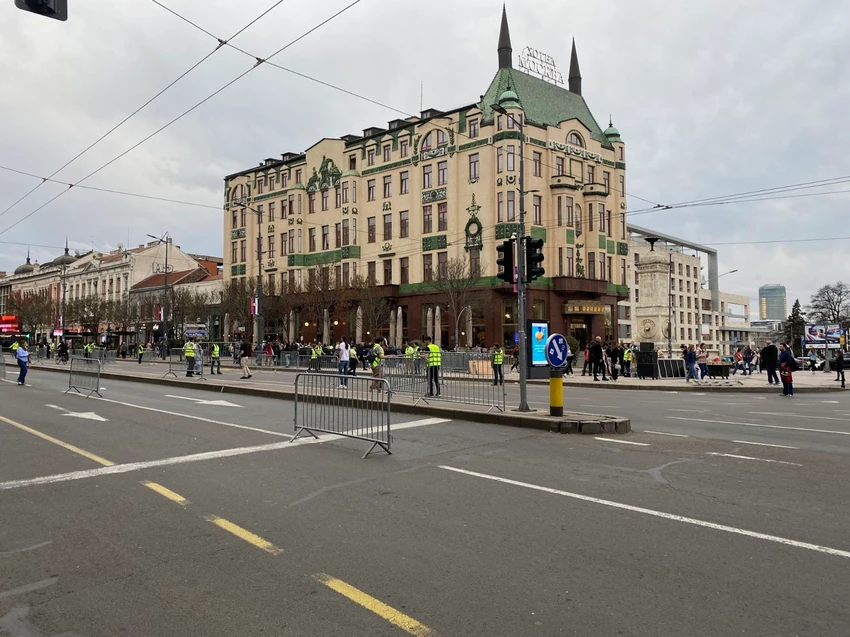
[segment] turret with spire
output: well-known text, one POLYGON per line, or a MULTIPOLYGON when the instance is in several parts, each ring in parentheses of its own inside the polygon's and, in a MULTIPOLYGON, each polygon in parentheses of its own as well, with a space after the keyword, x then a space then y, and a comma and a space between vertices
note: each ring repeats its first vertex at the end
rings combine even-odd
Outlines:
POLYGON ((505 6, 503 3, 503 10, 498 47, 499 69, 508 69, 512 68, 512 48, 508 23, 505 6))
POLYGON ((582 81, 577 54, 575 40, 573 37, 568 82, 569 91, 578 95, 582 94, 581 85, 582 81))

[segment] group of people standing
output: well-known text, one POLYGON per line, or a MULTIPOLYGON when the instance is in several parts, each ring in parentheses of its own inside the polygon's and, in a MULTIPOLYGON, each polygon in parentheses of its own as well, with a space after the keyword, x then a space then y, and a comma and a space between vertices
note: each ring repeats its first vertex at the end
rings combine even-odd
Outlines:
MULTIPOLYGON (((601 374, 601 380, 606 382, 610 380, 615 381, 621 376, 631 376, 631 366, 637 350, 636 346, 624 344, 622 341, 605 344, 599 335, 584 350, 584 363, 581 376, 592 375, 594 381, 600 381, 599 375, 601 374)), ((572 375, 572 356, 568 356, 568 363, 565 375, 572 375)))

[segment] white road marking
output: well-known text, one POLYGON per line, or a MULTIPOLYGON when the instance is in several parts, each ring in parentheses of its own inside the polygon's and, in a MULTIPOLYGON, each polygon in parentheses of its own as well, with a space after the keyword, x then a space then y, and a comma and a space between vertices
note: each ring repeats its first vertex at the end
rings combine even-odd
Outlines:
MULTIPOLYGON (((205 422, 213 424, 262 433, 279 437, 283 437, 292 438, 291 434, 273 431, 260 428, 214 420, 194 415, 164 410, 111 399, 104 398, 92 397, 91 400, 96 400, 149 411, 205 422)), ((79 394, 67 394, 74 396, 86 397, 79 394)))
POLYGON ((652 434, 659 435, 675 437, 688 438, 690 437, 688 435, 672 433, 647 430, 645 430, 642 433, 652 434))
MULTIPOLYGON (((316 438, 302 438, 292 441, 286 441, 254 446, 234 448, 147 461, 120 464, 92 469, 27 479, 9 481, 0 483, 0 491, 24 487, 72 481, 103 475, 121 474, 156 467, 168 466, 252 454, 262 452, 288 449, 300 446, 340 440, 340 436, 329 434, 323 434, 316 438)), ((431 418, 393 425, 393 431, 449 422, 449 419, 431 418)))
POLYGON ((804 428, 796 427, 750 423, 727 421, 710 420, 702 419, 695 419, 671 416, 666 418, 672 419, 696 422, 712 423, 717 424, 725 424, 761 428, 768 428, 784 430, 790 430, 817 433, 833 434, 840 435, 850 435, 850 432, 804 428))
POLYGON ((688 409, 668 409, 668 411, 677 412, 693 413, 695 411, 704 412, 704 410, 696 410, 692 408, 688 409))
POLYGON ((0 593, 0 600, 6 599, 14 596, 31 592, 45 588, 59 582, 59 577, 52 577, 34 583, 22 586, 6 591, 0 593))
POLYGON ((631 445, 638 446, 652 446, 648 443, 644 443, 622 440, 615 438, 606 438, 595 436, 594 439, 600 441, 613 442, 621 444, 631 445))
POLYGON ((803 466, 802 464, 790 462, 768 459, 740 455, 714 452, 707 452, 707 455, 732 458, 737 459, 758 461, 762 462, 782 464, 796 466, 803 466))
POLYGON ((798 450, 799 447, 790 446, 774 444, 765 443, 749 441, 737 440, 731 440, 735 443, 752 445, 770 447, 787 449, 798 450))
POLYGON ((173 395, 164 395, 167 397, 177 399, 188 400, 200 405, 219 406, 241 408, 243 406, 224 400, 207 400, 188 397, 173 395))
POLYGON ((798 414, 779 412, 747 412, 751 415, 764 415, 799 418, 805 420, 826 420, 843 422, 847 422, 847 418, 838 418, 818 416, 812 416, 805 414, 798 414))
POLYGON ((840 404, 840 401, 828 400, 824 400, 826 401, 821 401, 822 403, 829 404, 840 404))
POLYGON ((645 514, 655 517, 735 534, 835 556, 850 559, 850 551, 842 550, 753 531, 645 508, 569 492, 486 474, 470 471, 448 466, 440 465, 439 468, 467 475, 566 497, 622 510, 645 514))
POLYGON ((108 422, 107 419, 100 416, 94 412, 74 412, 56 405, 46 404, 46 407, 65 412, 61 416, 66 416, 103 422, 108 422))
MULTIPOLYGON (((17 381, 15 381, 7 379, 0 379, 1 380, 4 382, 5 382, 18 385, 17 381)), ((32 385, 30 384, 25 384, 26 387, 32 387, 32 385)))
POLYGON ((0 557, 5 557, 42 548, 51 544, 50 540, 30 546, 11 550, 3 552, 0 552, 0 557))

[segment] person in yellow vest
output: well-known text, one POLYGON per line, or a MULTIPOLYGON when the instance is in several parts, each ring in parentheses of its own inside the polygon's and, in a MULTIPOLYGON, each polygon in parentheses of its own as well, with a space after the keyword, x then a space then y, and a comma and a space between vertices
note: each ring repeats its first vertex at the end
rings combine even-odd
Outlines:
POLYGON ((308 372, 319 372, 319 356, 321 351, 320 347, 317 342, 313 341, 310 347, 310 364, 308 368, 308 372))
POLYGON ((407 373, 413 373, 415 367, 418 367, 416 359, 416 350, 406 338, 403 342, 405 363, 405 368, 407 373))
POLYGON ((137 349, 138 363, 138 364, 142 365, 143 356, 145 351, 145 347, 143 343, 139 341, 137 349))
POLYGON ((430 336, 425 336, 425 345, 427 352, 428 380, 428 396, 440 396, 440 385, 439 376, 441 364, 441 350, 439 346, 433 343, 430 336))
POLYGON ((627 377, 631 376, 631 365, 633 358, 633 354, 631 346, 627 346, 623 354, 623 360, 624 364, 623 375, 627 377))
POLYGON ((384 377, 383 370, 383 366, 385 354, 384 347, 387 343, 386 339, 382 337, 377 337, 375 343, 366 359, 370 361, 370 368, 373 376, 373 380, 370 386, 370 392, 376 390, 380 391, 384 388, 384 384, 378 381, 384 377))
POLYGON ((219 344, 213 343, 211 347, 210 354, 211 368, 210 375, 216 373, 216 365, 217 367, 217 374, 221 375, 220 349, 219 344))
POLYGON ((187 370, 186 377, 193 377, 195 364, 195 350, 194 339, 190 338, 185 342, 183 349, 183 354, 187 364, 187 370))
POLYGON ((14 354, 17 350, 19 346, 19 342, 17 341, 15 341, 11 346, 10 351, 14 354))
POLYGON ((494 350, 492 356, 492 361, 494 377, 494 386, 504 384, 503 366, 504 358, 504 350, 498 343, 494 343, 494 350))

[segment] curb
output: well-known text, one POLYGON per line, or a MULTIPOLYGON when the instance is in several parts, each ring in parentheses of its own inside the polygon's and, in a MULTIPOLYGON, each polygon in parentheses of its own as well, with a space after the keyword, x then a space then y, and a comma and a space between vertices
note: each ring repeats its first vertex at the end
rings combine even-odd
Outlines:
MULTIPOLYGON (((456 419, 485 424, 494 424, 567 434, 585 434, 589 435, 610 434, 625 434, 631 431, 630 419, 598 414, 569 413, 562 417, 551 417, 540 412, 521 414, 514 412, 493 412, 475 411, 430 405, 397 403, 393 403, 392 408, 393 413, 399 413, 456 419)), ((276 390, 264 389, 247 386, 228 386, 152 377, 142 376, 136 377, 110 372, 101 372, 100 378, 109 380, 137 382, 213 392, 221 394, 229 394, 278 399, 294 401, 294 390, 276 390)), ((37 367, 39 371, 67 373, 67 368, 45 367, 37 367)))

